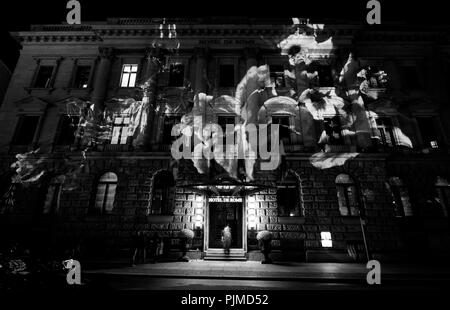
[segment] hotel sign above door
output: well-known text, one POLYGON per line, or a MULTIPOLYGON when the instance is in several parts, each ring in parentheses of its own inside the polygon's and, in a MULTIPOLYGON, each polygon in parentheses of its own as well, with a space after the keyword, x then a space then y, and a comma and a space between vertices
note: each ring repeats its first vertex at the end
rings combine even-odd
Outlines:
POLYGON ((242 197, 238 197, 220 196, 214 196, 216 197, 211 197, 207 200, 210 202, 224 202, 222 203, 231 202, 243 202, 242 197))

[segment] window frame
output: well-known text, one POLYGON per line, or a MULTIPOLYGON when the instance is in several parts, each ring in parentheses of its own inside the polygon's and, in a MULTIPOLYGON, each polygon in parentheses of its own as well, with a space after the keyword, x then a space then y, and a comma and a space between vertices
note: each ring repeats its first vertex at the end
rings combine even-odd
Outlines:
POLYGON ((320 89, 321 88, 330 88, 335 87, 335 85, 333 77, 333 68, 331 64, 325 63, 318 63, 316 67, 317 75, 320 89), (324 80, 326 79, 321 79, 322 76, 323 78, 323 72, 325 68, 328 68, 329 70, 329 78, 331 79, 330 84, 331 85, 323 85, 325 84, 324 80))
POLYGON ((138 76, 139 70, 140 67, 138 63, 123 63, 122 66, 120 73, 120 78, 119 87, 122 88, 135 88, 138 80, 138 76), (122 86, 123 84, 124 74, 128 73, 124 71, 126 66, 131 66, 130 71, 129 73, 128 71, 129 76, 128 77, 127 86, 122 86), (131 76, 134 74, 135 76, 134 81, 134 85, 132 86, 130 86, 130 82, 131 76), (136 71, 134 72, 133 70, 133 66, 136 66, 136 71))
POLYGON ((410 200, 408 188, 404 183, 402 179, 398 177, 394 176, 388 179, 388 183, 390 191, 392 195, 394 207, 395 217, 408 217, 413 216, 413 212, 412 207, 410 200), (407 214, 406 209, 407 209, 402 198, 402 189, 407 196, 409 203, 410 214, 407 214), (400 215, 396 210, 400 209, 400 215))
POLYGON ((60 203, 60 198, 62 191, 62 183, 57 181, 53 178, 48 185, 46 189, 46 192, 42 208, 42 215, 47 216, 45 215, 51 216, 57 214, 59 209, 60 203), (49 204, 48 212, 46 212, 47 208, 47 196, 48 198, 50 188, 54 188, 52 195, 51 200, 49 204))
MULTIPOLYGON (((292 133, 291 130, 292 126, 291 121, 291 116, 286 114, 277 114, 275 113, 270 115, 271 120, 271 124, 274 124, 273 121, 274 118, 279 119, 287 119, 289 128, 284 130, 287 130, 288 140, 288 142, 286 143, 282 142, 286 145, 291 145, 293 141, 292 133)), ((281 136, 282 130, 280 126, 279 128, 279 137, 281 142, 282 140, 282 134, 281 136)), ((269 131, 268 134, 269 137, 269 133, 272 131, 269 131)), ((272 129, 267 128, 270 130, 272 129)), ((276 123, 279 124, 281 123, 276 123)))
POLYGON ((450 183, 446 180, 448 179, 444 178, 438 177, 435 183, 435 189, 437 194, 440 201, 440 204, 442 208, 443 216, 447 218, 450 217, 450 198, 449 200, 450 193, 448 197, 445 191, 449 191, 450 192, 450 183))
POLYGON ((76 89, 88 89, 90 88, 92 76, 93 66, 88 64, 79 64, 77 63, 74 67, 74 73, 73 78, 71 84, 71 88, 76 89), (86 83, 86 87, 80 87, 76 85, 77 81, 78 73, 79 73, 79 69, 83 67, 85 68, 89 68, 89 71, 86 83))
POLYGON ((168 87, 183 87, 184 85, 185 78, 186 72, 186 65, 183 63, 174 63, 169 65, 169 72, 168 81, 167 83, 168 87), (172 68, 176 67, 177 66, 181 66, 183 70, 182 69, 181 85, 173 85, 172 74, 172 68))
POLYGON ((36 73, 36 77, 33 82, 33 88, 44 89, 48 89, 52 88, 52 81, 55 69, 55 65, 39 65, 39 66, 36 73), (40 75, 43 68, 45 68, 47 67, 51 69, 48 71, 51 71, 49 75, 45 86, 38 86, 37 84, 40 79, 40 75))
POLYGON ((328 142, 325 144, 332 145, 345 145, 345 141, 344 137, 345 137, 342 133, 342 123, 339 115, 329 117, 331 116, 324 116, 322 121, 323 125, 323 132, 324 130, 328 137, 328 142), (333 132, 331 133, 336 132, 326 121, 331 121, 329 122, 335 121, 337 122, 337 126, 339 130, 337 132, 339 136, 338 140, 332 135, 328 135, 327 131, 327 127, 329 127, 332 131, 333 132), (334 140, 332 144, 331 142, 333 138, 334 139, 338 141, 340 143, 336 143, 334 140))
POLYGON ((231 63, 225 62, 227 63, 220 63, 218 67, 218 87, 221 88, 231 88, 236 87, 236 67, 235 63, 231 63), (226 86, 222 85, 222 67, 232 67, 233 69, 232 81, 229 83, 232 85, 226 86))
MULTIPOLYGON (((236 129, 237 120, 235 115, 229 114, 217 114, 216 119, 216 124, 217 124, 221 127, 223 136, 222 135, 222 140, 223 152, 226 152, 226 136, 227 138, 226 131, 226 126, 232 124, 236 129), (225 124, 225 128, 222 127, 220 122, 218 121, 221 119, 230 119, 233 118, 233 123, 230 123, 226 122, 225 124)), ((236 133, 233 134, 234 138, 233 138, 234 143, 233 148, 236 143, 237 140, 236 133)))
POLYGON ((111 129, 111 138, 109 144, 112 145, 125 145, 129 144, 129 135, 128 135, 131 122, 132 122, 131 116, 130 114, 122 113, 117 113, 113 115, 113 117, 111 129), (120 128, 117 143, 113 143, 114 136, 114 132, 116 128, 120 128), (122 119, 122 123, 118 124, 115 121, 120 118, 122 119), (125 143, 122 143, 122 141, 125 136, 125 143), (128 119, 128 123, 125 123, 125 119, 128 119))
POLYGON ((376 125, 378 127, 376 127, 380 134, 381 143, 383 146, 390 147, 394 147, 398 146, 398 139, 395 132, 394 119, 390 116, 380 116, 382 117, 378 117, 375 119, 376 125), (389 134, 391 141, 391 145, 388 145, 386 137, 388 133, 389 134), (384 120, 389 120, 390 124, 390 126, 385 125, 384 120), (379 123, 381 120, 382 124, 379 123))
POLYGON ((441 150, 443 148, 444 144, 441 131, 440 128, 439 117, 436 115, 415 115, 415 119, 417 127, 417 132, 419 136, 422 148, 430 150, 435 151, 441 150), (436 137, 437 147, 434 147, 430 143, 434 141, 428 141, 430 144, 426 144, 426 142, 424 138, 424 134, 422 130, 422 128, 419 122, 419 119, 430 119, 433 126, 432 128, 436 137))
POLYGON ((57 132, 54 139, 53 145, 56 146, 70 146, 75 144, 77 139, 76 134, 79 125, 80 119, 80 117, 78 116, 66 114, 61 114, 59 118, 59 124, 58 122, 57 132), (78 121, 73 132, 73 142, 69 144, 66 144, 60 143, 60 140, 63 135, 64 118, 65 119, 66 119, 68 118, 72 119, 73 118, 78 118, 78 121))
POLYGON ((33 145, 35 144, 38 137, 39 128, 42 121, 42 115, 38 114, 20 114, 18 117, 18 121, 17 121, 13 136, 10 144, 14 146, 28 146, 33 145), (17 141, 19 134, 22 129, 24 123, 24 119, 27 117, 36 117, 37 119, 36 126, 35 126, 33 135, 30 142, 28 143, 17 143, 17 141))
POLYGON ((33 76, 31 80, 28 89, 29 92, 32 89, 49 90, 53 90, 56 79, 57 74, 62 57, 57 58, 55 57, 42 57, 33 59, 36 61, 36 67, 34 71, 33 76), (53 68, 48 87, 37 87, 36 84, 40 69, 45 66, 52 66, 53 68))
POLYGON ((151 215, 173 215, 175 204, 175 192, 176 182, 172 175, 169 171, 163 170, 156 173, 153 178, 152 183, 151 205, 148 214, 151 215), (160 185, 156 182, 160 176, 164 173, 170 175, 172 182, 173 180, 173 185, 169 186, 170 184, 165 183, 160 185), (159 212, 156 212, 154 203, 156 196, 157 198, 156 191, 162 189, 161 197, 160 201, 165 201, 165 205, 159 204, 159 212), (162 199, 164 197, 167 199, 162 199), (172 193, 169 192, 172 190, 172 193), (169 196, 172 195, 172 198, 169 196))
POLYGON ((164 114, 164 116, 162 122, 162 129, 161 144, 166 145, 170 145, 178 138, 174 136, 171 136, 171 130, 169 134, 171 138, 169 143, 168 144, 165 138, 166 138, 166 121, 169 119, 176 119, 176 122, 171 124, 173 129, 173 125, 178 124, 181 122, 182 115, 180 114, 164 114))
POLYGON ((273 86, 274 84, 275 89, 277 90, 286 88, 285 70, 285 66, 282 64, 271 64, 270 66, 269 64, 270 76, 270 81, 273 86), (277 86, 276 80, 279 78, 282 78, 282 86, 277 86), (272 70, 273 67, 278 68, 276 67, 280 67, 284 70, 280 71, 276 71, 272 70))
POLYGON ((354 180, 352 176, 346 173, 342 173, 337 175, 335 181, 336 190, 338 202, 339 211, 341 216, 350 217, 354 217, 363 216, 363 212, 360 199, 359 189, 354 180), (353 214, 348 193, 348 189, 351 187, 355 188, 354 189, 354 193, 355 197, 354 196, 355 210, 356 214, 353 214), (338 182, 338 177, 342 175, 346 175, 351 182, 338 182), (341 206, 341 200, 339 196, 340 189, 343 189, 341 191, 344 195, 345 202, 345 206, 341 206), (341 209, 345 207, 347 210, 347 214, 343 214, 341 209))
POLYGON ((96 183, 94 195, 93 195, 90 213, 96 215, 102 215, 109 214, 113 213, 115 203, 115 199, 117 192, 117 190, 119 179, 116 173, 111 171, 107 171, 109 172, 102 173, 98 178, 96 183), (115 185, 114 193, 111 210, 106 211, 106 205, 108 193, 109 193, 110 185, 115 185), (102 204, 100 209, 97 205, 97 198, 100 185, 105 185, 105 189, 104 194, 102 198, 102 204), (102 180, 103 177, 110 173, 111 173, 115 176, 115 180, 112 181, 108 180, 102 180))
POLYGON ((285 183, 277 186, 276 193, 277 200, 278 214, 279 217, 303 217, 300 199, 300 194, 299 185, 295 183, 285 183), (288 213, 284 212, 280 212, 281 210, 278 197, 279 197, 279 193, 277 192, 281 189, 282 190, 291 191, 295 191, 295 203, 293 204, 293 208, 288 208, 288 213))

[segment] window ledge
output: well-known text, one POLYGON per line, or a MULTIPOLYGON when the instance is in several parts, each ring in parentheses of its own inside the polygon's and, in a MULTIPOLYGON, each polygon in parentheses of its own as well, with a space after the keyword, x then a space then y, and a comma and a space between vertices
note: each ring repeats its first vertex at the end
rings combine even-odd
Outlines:
POLYGON ((342 223, 345 224, 360 224, 360 220, 359 216, 355 216, 351 215, 352 216, 348 215, 350 216, 342 216, 342 223))
POLYGON ((163 215, 153 214, 149 214, 148 216, 147 214, 147 219, 148 223, 171 223, 173 219, 173 215, 163 215))
POLYGON ((66 90, 70 92, 73 91, 90 91, 94 88, 90 87, 84 88, 71 87, 67 87, 62 89, 66 90))
POLYGON ((282 224, 304 224, 305 222, 305 218, 301 216, 292 216, 294 217, 288 216, 279 216, 279 223, 282 224))
POLYGON ((35 148, 30 144, 26 144, 28 145, 10 145, 9 150, 10 153, 19 153, 31 151, 35 148))
POLYGON ((106 152, 110 151, 117 152, 126 152, 131 150, 131 148, 129 144, 106 144, 102 146, 98 149, 106 152))
POLYGON ((334 145, 326 144, 326 152, 336 153, 349 152, 356 152, 356 146, 346 145, 334 145))
POLYGON ((36 87, 25 87, 24 89, 29 93, 33 91, 46 91, 50 93, 56 89, 55 87, 42 88, 36 87))

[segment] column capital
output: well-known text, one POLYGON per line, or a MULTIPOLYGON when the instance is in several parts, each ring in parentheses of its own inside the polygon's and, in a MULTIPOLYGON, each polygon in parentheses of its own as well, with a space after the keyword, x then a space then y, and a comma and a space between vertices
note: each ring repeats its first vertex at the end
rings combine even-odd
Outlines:
POLYGON ((103 58, 112 59, 114 56, 114 48, 110 47, 99 47, 99 57, 103 58))
POLYGON ((196 58, 206 58, 208 56, 209 52, 209 48, 205 47, 197 47, 195 48, 194 49, 194 54, 196 58))
POLYGON ((246 47, 243 49, 243 53, 246 58, 257 58, 260 52, 260 49, 257 47, 246 47))
POLYGON ((145 58, 148 60, 154 58, 159 58, 163 55, 163 51, 160 47, 156 46, 157 47, 147 47, 145 50, 145 58))

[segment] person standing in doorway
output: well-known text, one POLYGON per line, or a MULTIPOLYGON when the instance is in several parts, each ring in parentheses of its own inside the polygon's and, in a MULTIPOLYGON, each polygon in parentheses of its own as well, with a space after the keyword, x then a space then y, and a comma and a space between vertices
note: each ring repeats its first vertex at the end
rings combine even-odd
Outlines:
POLYGON ((230 252, 230 248, 232 240, 231 231, 231 229, 229 225, 227 224, 223 230, 222 233, 222 241, 225 254, 229 254, 230 252))

